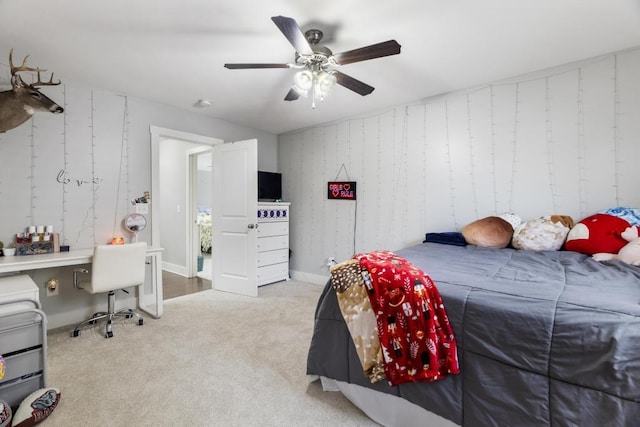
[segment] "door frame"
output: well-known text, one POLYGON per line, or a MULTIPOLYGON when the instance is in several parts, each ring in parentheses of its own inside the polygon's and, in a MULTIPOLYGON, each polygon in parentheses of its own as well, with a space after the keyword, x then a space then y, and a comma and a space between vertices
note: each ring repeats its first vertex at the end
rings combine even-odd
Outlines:
MULTIPOLYGON (((224 140, 217 138, 200 135, 182 131, 150 125, 149 129, 151 142, 151 204, 150 208, 151 236, 151 245, 158 248, 162 247, 160 224, 161 211, 160 210, 160 176, 159 163, 160 145, 163 140, 173 139, 193 143, 195 144, 212 146, 224 143, 224 140)), ((191 250, 184 249, 188 251, 187 260, 190 256, 191 250)))

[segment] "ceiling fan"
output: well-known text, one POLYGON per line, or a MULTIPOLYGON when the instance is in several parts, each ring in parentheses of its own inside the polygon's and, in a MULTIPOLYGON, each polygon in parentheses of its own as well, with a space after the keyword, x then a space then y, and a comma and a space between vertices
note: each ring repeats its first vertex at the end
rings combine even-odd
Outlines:
POLYGON ((311 29, 303 33, 296 21, 292 18, 280 16, 270 18, 296 50, 295 63, 228 63, 223 66, 228 69, 292 68, 301 70, 294 77, 294 84, 284 99, 288 101, 296 100, 301 96, 308 96, 310 90, 312 95, 312 105, 315 109, 315 100, 317 96, 321 101, 336 83, 363 96, 370 94, 375 88, 367 84, 337 70, 336 67, 352 63, 393 55, 400 53, 401 47, 394 39, 360 48, 335 54, 327 47, 319 44, 323 36, 322 30, 311 29))

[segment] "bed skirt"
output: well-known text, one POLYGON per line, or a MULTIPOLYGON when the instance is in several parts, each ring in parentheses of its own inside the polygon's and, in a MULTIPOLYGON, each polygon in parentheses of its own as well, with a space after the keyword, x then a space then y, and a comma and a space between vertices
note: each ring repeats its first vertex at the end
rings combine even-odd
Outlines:
POLYGON ((339 391, 350 401, 374 421, 386 427, 457 427, 458 425, 438 415, 428 411, 399 397, 377 391, 357 385, 320 376, 321 383, 324 391, 331 392, 339 391))

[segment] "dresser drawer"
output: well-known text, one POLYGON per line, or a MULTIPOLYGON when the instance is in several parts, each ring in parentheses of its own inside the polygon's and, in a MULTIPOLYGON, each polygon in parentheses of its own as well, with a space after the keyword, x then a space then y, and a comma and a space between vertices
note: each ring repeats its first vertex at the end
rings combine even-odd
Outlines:
POLYGON ((257 239, 257 252, 269 251, 279 249, 288 249, 289 243, 289 239, 288 234, 284 236, 262 237, 257 239))
POLYGON ((281 249, 257 253, 257 266, 260 267, 284 262, 288 261, 288 256, 289 250, 285 248, 286 249, 281 249))
POLYGON ((266 284, 280 281, 288 279, 289 262, 283 262, 285 263, 275 264, 263 267, 258 267, 257 272, 257 282, 258 286, 266 284))
POLYGON ((258 237, 263 237, 282 235, 288 235, 289 231, 289 226, 288 222, 275 222, 271 223, 260 223, 257 230, 258 237))

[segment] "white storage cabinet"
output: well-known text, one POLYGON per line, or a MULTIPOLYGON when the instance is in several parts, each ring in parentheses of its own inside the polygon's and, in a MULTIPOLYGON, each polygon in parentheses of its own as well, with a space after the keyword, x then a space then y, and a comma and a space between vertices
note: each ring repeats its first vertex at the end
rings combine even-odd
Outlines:
POLYGON ((257 223, 258 223, 257 234, 257 285, 260 286, 289 279, 289 203, 267 202, 258 202, 257 223))
POLYGON ((0 354, 5 360, 6 366, 5 375, 0 381, 0 397, 15 409, 25 397, 34 391, 46 387, 47 319, 41 309, 38 287, 28 275, 18 275, 0 278, 0 354))

